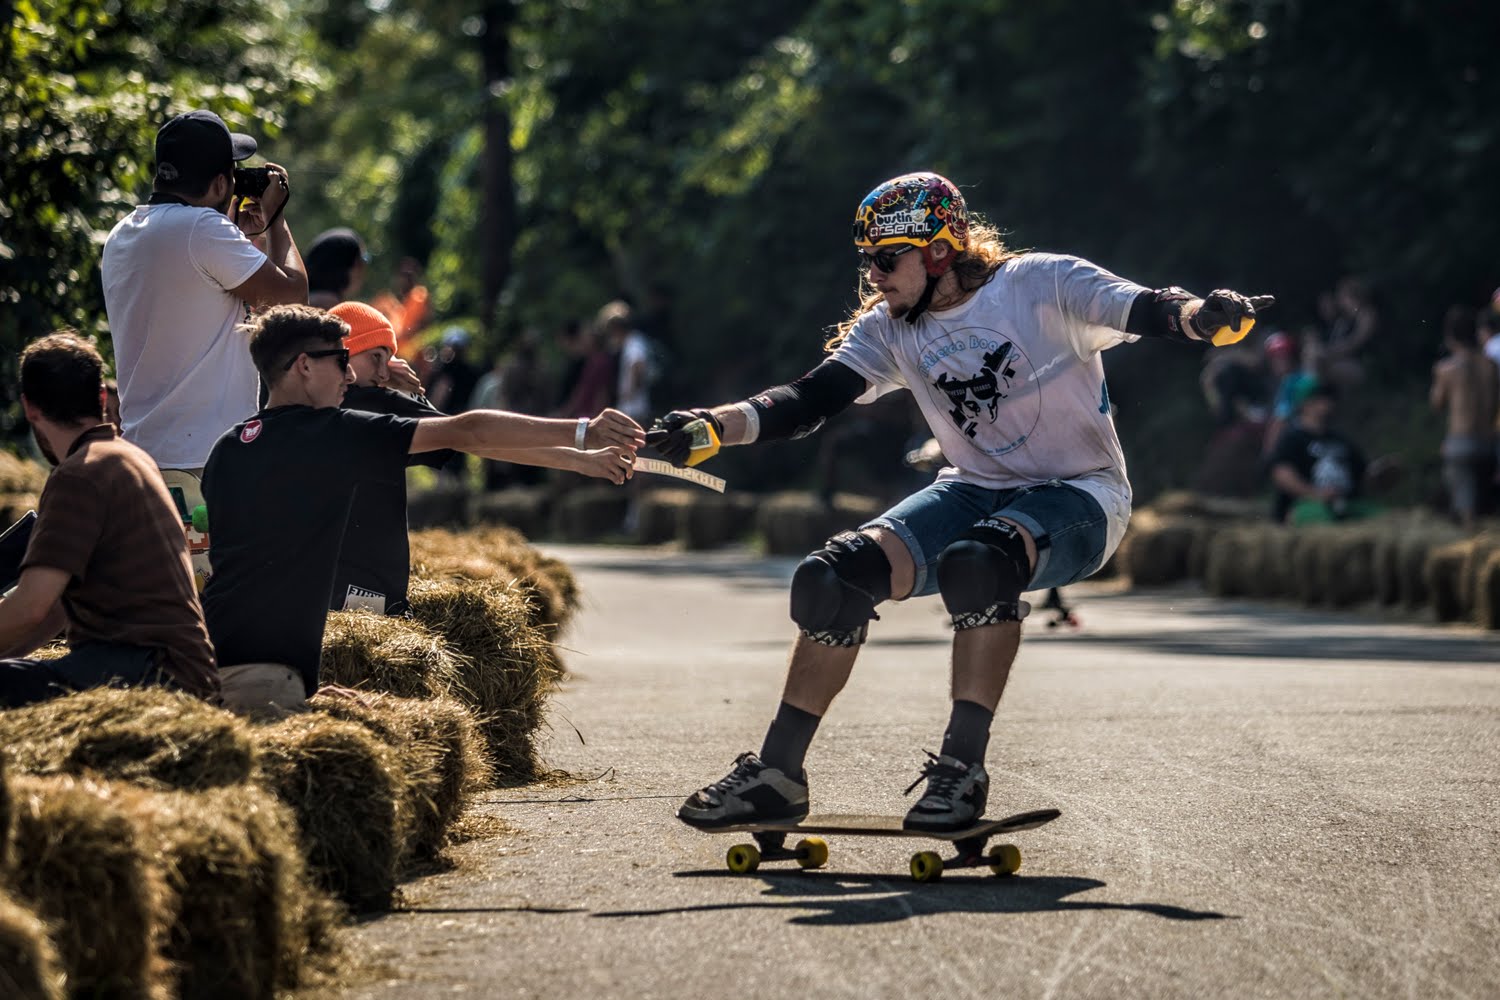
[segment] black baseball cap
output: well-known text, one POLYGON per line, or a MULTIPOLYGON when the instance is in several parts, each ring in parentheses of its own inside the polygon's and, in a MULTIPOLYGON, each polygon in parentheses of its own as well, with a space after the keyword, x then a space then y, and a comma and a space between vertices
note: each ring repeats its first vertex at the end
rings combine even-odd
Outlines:
POLYGON ((158 132, 155 145, 156 175, 159 181, 201 183, 230 171, 234 163, 251 157, 257 150, 257 142, 251 136, 231 132, 222 119, 211 111, 200 109, 181 114, 168 121, 158 132))

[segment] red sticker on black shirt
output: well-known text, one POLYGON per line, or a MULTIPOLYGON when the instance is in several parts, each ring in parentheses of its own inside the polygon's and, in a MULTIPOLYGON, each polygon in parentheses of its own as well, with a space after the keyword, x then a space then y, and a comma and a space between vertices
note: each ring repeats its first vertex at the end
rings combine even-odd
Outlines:
POLYGON ((240 436, 240 440, 244 443, 251 443, 258 437, 262 429, 262 422, 258 419, 247 422, 242 429, 240 436))

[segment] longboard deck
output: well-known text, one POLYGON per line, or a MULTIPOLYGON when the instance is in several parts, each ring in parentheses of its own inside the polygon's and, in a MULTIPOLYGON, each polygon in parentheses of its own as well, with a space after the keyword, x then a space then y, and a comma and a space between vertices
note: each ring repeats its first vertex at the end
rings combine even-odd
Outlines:
POLYGON ((810 816, 800 822, 748 824, 715 828, 699 828, 708 833, 771 833, 890 837, 908 837, 955 841, 1037 828, 1056 819, 1061 815, 1060 810, 1048 809, 1021 813, 1001 819, 985 820, 966 829, 951 831, 908 830, 903 827, 903 817, 853 814, 835 814, 810 816))

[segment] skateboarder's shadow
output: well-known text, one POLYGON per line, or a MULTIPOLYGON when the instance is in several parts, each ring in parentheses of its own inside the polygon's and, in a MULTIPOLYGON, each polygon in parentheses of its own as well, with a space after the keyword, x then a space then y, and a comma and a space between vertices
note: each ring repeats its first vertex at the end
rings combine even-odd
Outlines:
POLYGON ((939 883, 919 884, 896 878, 826 872, 759 872, 753 876, 731 875, 717 869, 677 873, 681 878, 758 878, 766 887, 763 896, 783 898, 750 902, 734 902, 594 913, 596 917, 628 917, 755 908, 822 911, 794 916, 790 923, 815 926, 877 924, 942 913, 1007 914, 1046 912, 1112 910, 1141 912, 1177 921, 1239 919, 1216 911, 1199 911, 1162 903, 1119 903, 1065 898, 1107 885, 1100 880, 1082 877, 1013 875, 1000 880, 989 876, 944 875, 939 883))

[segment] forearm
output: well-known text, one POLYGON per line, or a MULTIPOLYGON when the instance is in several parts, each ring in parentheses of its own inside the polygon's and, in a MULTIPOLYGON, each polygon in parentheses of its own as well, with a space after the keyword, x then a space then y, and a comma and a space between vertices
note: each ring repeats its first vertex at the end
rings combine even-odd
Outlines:
POLYGON ((475 452, 480 457, 490 460, 577 472, 582 470, 584 457, 587 453, 571 447, 540 447, 536 448, 498 448, 475 452))
POLYGON ((67 625, 67 619, 60 602, 54 604, 39 621, 10 600, 0 601, 0 658, 12 658, 26 656, 64 631, 67 625))
POLYGON ((1273 469, 1272 476, 1273 483, 1283 492, 1298 498, 1317 497, 1320 491, 1311 483, 1301 477, 1294 469, 1287 465, 1279 465, 1273 469))
POLYGON ((542 449, 572 449, 576 440, 578 421, 573 419, 554 419, 496 410, 474 410, 450 418, 458 423, 461 433, 461 442, 454 448, 482 457, 508 461, 504 453, 542 449))
POLYGON ((301 303, 305 304, 308 297, 308 283, 306 275, 306 269, 285 218, 278 218, 267 232, 267 257, 284 273, 301 285, 301 303))
POLYGON ((843 411, 869 388, 866 379, 838 361, 828 360, 792 383, 775 387, 742 402, 716 407, 710 411, 723 427, 721 442, 727 445, 776 440, 798 439, 816 432, 828 418, 843 411))

